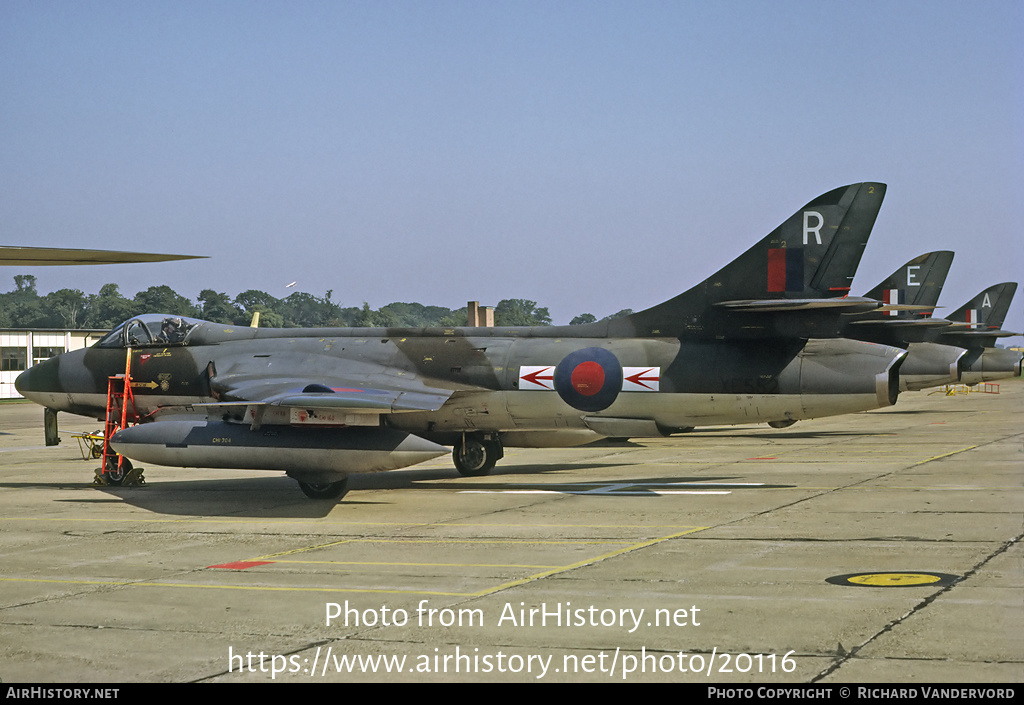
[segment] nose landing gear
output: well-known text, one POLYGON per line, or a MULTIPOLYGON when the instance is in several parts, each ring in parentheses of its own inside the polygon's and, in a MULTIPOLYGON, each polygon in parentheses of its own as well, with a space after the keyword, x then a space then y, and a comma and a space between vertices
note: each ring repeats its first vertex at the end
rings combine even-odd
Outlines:
POLYGON ((104 466, 97 469, 93 483, 94 486, 142 486, 146 484, 143 474, 143 468, 134 468, 129 459, 113 454, 106 458, 104 466))

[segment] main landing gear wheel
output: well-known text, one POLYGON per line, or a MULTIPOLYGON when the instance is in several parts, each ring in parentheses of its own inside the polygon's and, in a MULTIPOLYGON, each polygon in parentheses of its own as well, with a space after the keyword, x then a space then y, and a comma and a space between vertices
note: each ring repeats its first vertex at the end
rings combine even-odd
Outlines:
POLYGON ((107 459, 105 467, 105 476, 108 485, 117 486, 121 486, 127 476, 131 473, 133 466, 128 458, 121 458, 119 468, 118 458, 115 456, 107 459))
POLYGON ((675 434, 688 433, 694 430, 695 426, 680 426, 676 427, 672 426, 664 426, 661 424, 657 424, 657 429, 661 435, 667 437, 675 434))
POLYGON ((495 465, 497 461, 502 455, 501 444, 497 441, 468 437, 455 445, 453 452, 453 462, 460 475, 472 477, 486 475, 495 465))
POLYGON ((313 483, 298 481, 301 490, 308 498, 315 499, 339 499, 347 493, 347 478, 343 480, 334 482, 313 483))

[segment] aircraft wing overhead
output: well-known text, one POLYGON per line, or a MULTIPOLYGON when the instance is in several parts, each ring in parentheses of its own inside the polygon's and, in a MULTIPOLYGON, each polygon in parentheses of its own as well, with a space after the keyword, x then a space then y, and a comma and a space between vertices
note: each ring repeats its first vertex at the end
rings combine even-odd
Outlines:
POLYGON ((155 262, 190 259, 205 258, 201 256, 81 249, 0 246, 0 266, 45 266, 68 265, 86 265, 155 262))
POLYGON ((453 390, 431 388, 415 384, 394 384, 390 381, 384 385, 376 383, 370 386, 356 384, 350 385, 341 380, 331 379, 327 385, 321 380, 290 379, 262 379, 258 381, 233 387, 218 385, 215 380, 211 386, 220 396, 222 400, 218 405, 236 404, 243 405, 259 404, 289 408, 322 409, 354 414, 374 414, 413 411, 436 411, 453 395, 453 390))

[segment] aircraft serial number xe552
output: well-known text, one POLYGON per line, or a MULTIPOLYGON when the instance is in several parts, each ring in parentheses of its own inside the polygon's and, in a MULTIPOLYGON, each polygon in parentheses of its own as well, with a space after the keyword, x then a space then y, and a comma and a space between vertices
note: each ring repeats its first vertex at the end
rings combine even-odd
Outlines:
POLYGON ((898 369, 905 352, 898 348, 839 337, 842 315, 879 308, 879 301, 848 296, 851 282, 884 197, 885 184, 861 183, 832 190, 808 203, 762 240, 709 279, 666 302, 625 317, 579 326, 483 328, 391 328, 253 329, 156 314, 128 320, 91 348, 70 352, 35 366, 18 377, 17 390, 47 408, 103 418, 109 377, 124 372, 129 354, 135 405, 147 422, 118 431, 110 440, 115 451, 131 459, 176 466, 281 470, 298 481, 307 496, 329 498, 344 495, 348 474, 397 469, 453 451, 455 465, 463 475, 484 475, 502 455, 504 446, 544 447, 580 444, 606 436, 651 437, 702 425, 768 422, 781 428, 798 420, 879 408, 895 403, 899 388, 898 369))

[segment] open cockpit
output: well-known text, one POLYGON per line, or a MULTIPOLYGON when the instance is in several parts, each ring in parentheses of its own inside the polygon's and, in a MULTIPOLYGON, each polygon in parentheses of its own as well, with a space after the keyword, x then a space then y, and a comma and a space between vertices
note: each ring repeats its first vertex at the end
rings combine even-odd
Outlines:
POLYGON ((194 332, 207 323, 204 321, 187 317, 161 314, 146 314, 146 315, 134 317, 115 327, 94 346, 102 348, 115 348, 187 345, 194 332))

